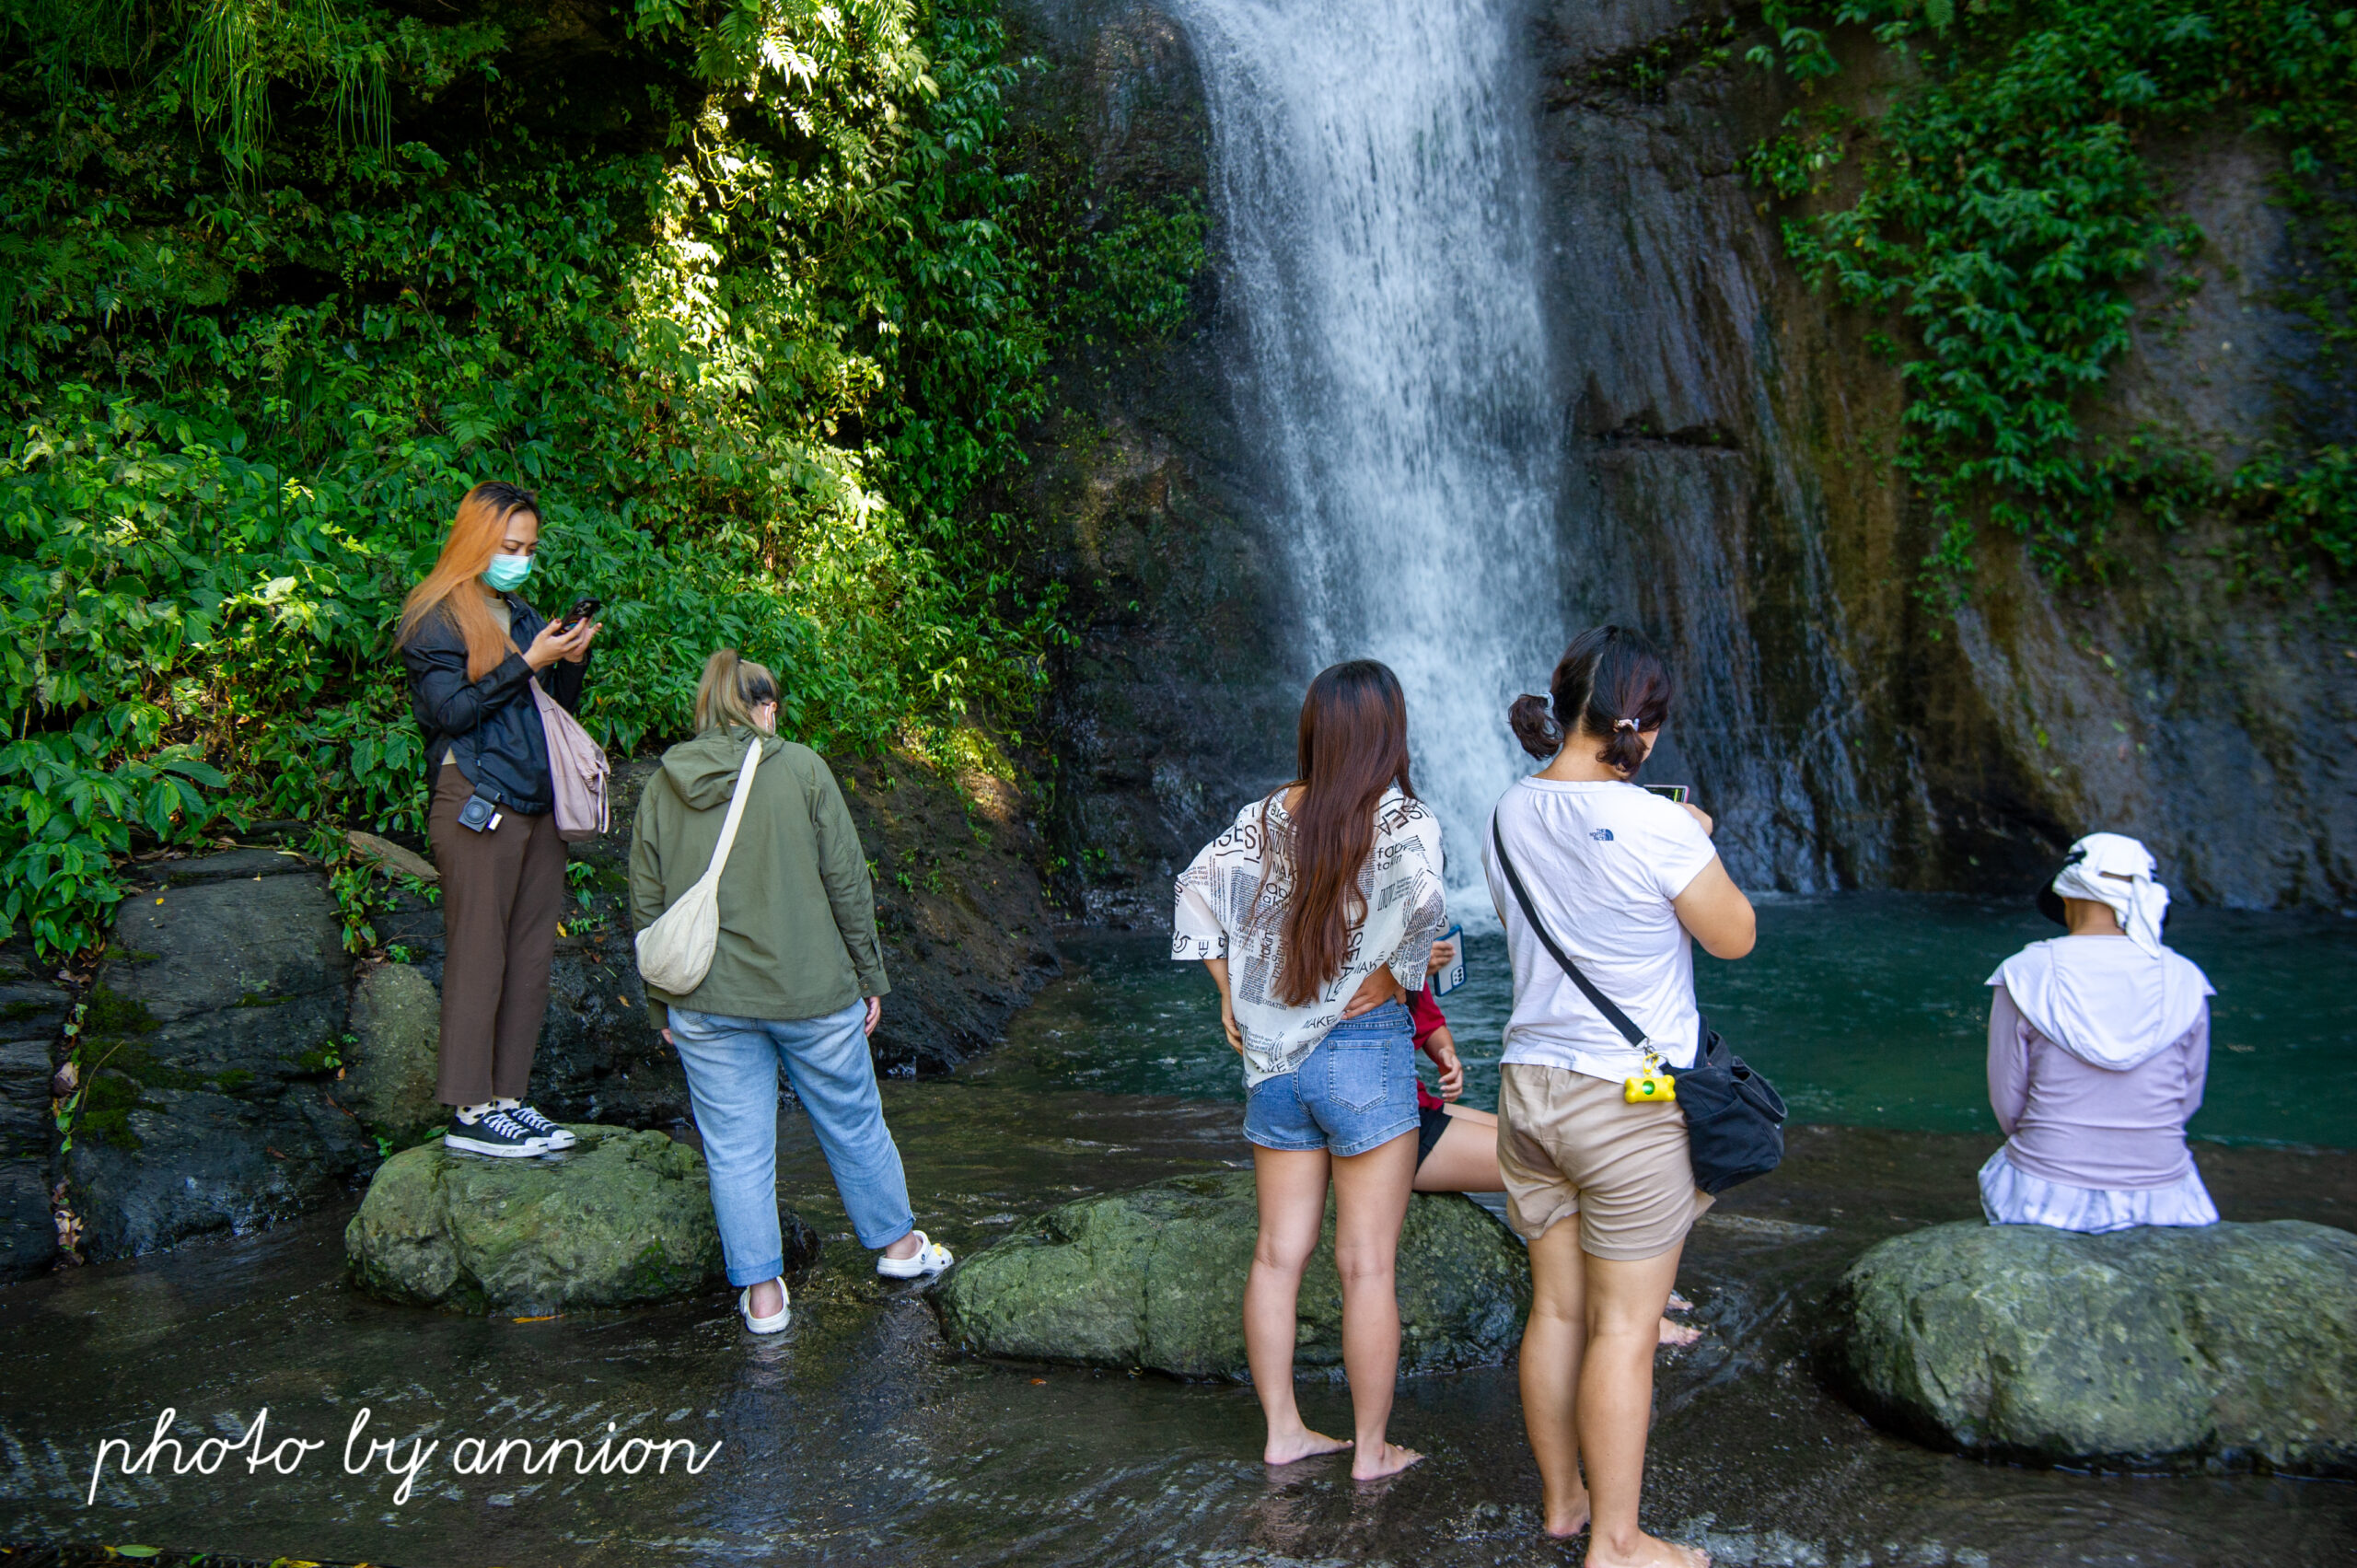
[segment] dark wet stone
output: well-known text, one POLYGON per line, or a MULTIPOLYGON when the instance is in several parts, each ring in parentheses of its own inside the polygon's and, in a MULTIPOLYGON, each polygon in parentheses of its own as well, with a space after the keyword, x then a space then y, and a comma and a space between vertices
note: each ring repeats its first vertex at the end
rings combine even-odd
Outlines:
POLYGON ((1857 1401, 1876 1421, 1935 1446, 2028 1462, 2182 1468, 2258 1467, 2314 1474, 2357 1474, 2357 1235, 2313 1223, 2277 1221, 2084 1236, 2043 1227, 1949 1224, 1895 1237, 1870 1249, 1843 1276, 1835 1308, 1846 1330, 1836 1362, 1857 1401))
POLYGON ((144 1253, 222 1229, 242 1233, 308 1209, 341 1191, 374 1154, 373 1143, 328 1092, 346 1045, 348 961, 326 878, 273 852, 248 850, 165 865, 183 884, 145 886, 126 897, 87 999, 82 1061, 87 1090, 65 1167, 92 1260, 144 1253))
MULTIPOLYGON (((384 1164, 344 1236, 353 1277, 363 1288, 390 1300, 458 1311, 532 1314, 653 1303, 720 1287, 726 1280, 701 1156, 661 1133, 580 1123, 573 1128, 583 1143, 564 1156, 533 1160, 499 1160, 451 1154, 435 1144, 405 1151, 384 1164)), ((817 1238, 798 1218, 786 1215, 789 1271, 816 1255, 817 1238)))
POLYGON ((246 847, 191 859, 161 862, 156 867, 164 882, 174 888, 233 879, 251 880, 300 873, 316 869, 317 863, 296 852, 259 847, 246 847))
POLYGON ((50 1200, 52 1154, 57 1140, 50 1102, 54 1048, 71 1007, 71 994, 54 980, 55 964, 37 961, 29 940, 20 938, 0 945, 0 1282, 29 1278, 48 1269, 59 1254, 50 1200))
MULTIPOLYGON (((951 1342, 986 1354, 1163 1371, 1185 1377, 1248 1378, 1241 1323, 1242 1295, 1258 1232, 1254 1179, 1248 1171, 1176 1178, 1132 1191, 1073 1202, 959 1264, 934 1296, 951 1342)), ((1402 1226, 1398 1264, 1403 1374, 1433 1373, 1504 1362, 1518 1343, 1530 1292, 1524 1246, 1486 1212, 1461 1196, 1417 1194, 1402 1226)), ((1333 1211, 1329 1201, 1324 1233, 1301 1290, 1295 1366, 1301 1374, 1341 1376, 1341 1295, 1333 1258, 1333 1211)))

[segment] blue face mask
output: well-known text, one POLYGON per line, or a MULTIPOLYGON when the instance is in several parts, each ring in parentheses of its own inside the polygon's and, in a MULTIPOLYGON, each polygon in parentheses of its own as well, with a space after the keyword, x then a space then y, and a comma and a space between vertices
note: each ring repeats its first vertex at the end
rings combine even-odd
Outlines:
POLYGON ((532 556, 502 554, 494 556, 482 574, 483 580, 495 590, 503 593, 510 591, 521 585, 529 575, 532 565, 532 556))

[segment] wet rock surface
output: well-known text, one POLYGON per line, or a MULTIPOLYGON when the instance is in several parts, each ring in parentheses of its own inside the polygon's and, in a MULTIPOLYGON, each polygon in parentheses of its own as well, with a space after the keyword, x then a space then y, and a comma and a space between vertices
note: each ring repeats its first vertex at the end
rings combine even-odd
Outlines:
MULTIPOLYGON (((655 1303, 709 1290, 726 1282, 702 1156, 661 1132, 582 1124, 572 1127, 581 1144, 559 1156, 506 1161, 449 1153, 435 1143, 398 1154, 379 1169, 344 1237, 353 1279, 362 1288, 387 1300, 457 1311, 531 1315, 655 1303)), ((805 1225, 789 1216, 786 1227, 790 1265, 807 1261, 817 1245, 805 1225)))
MULTIPOLYGON (((935 1295, 950 1342, 983 1354, 1160 1371, 1181 1376, 1242 1380, 1248 1376, 1241 1324, 1242 1294, 1258 1233, 1254 1179, 1248 1171, 1186 1177, 1068 1204, 959 1264, 935 1295)), ((1518 1343, 1530 1292, 1525 1249, 1496 1219, 1460 1195, 1418 1194, 1411 1199, 1399 1240, 1397 1278, 1402 1327, 1401 1372, 1411 1376, 1502 1363, 1518 1343)), ((1341 1287, 1333 1257, 1333 1210, 1330 1199, 1318 1250, 1311 1260, 1300 1295, 1296 1376, 1341 1376, 1341 1287)))
POLYGON ((340 1191, 375 1154, 373 1142, 331 1092, 345 1041, 350 967, 326 878, 300 856, 263 849, 244 849, 189 860, 157 863, 124 899, 87 996, 81 1058, 85 1094, 65 1167, 88 1258, 134 1255, 219 1231, 245 1232, 308 1210, 340 1191))
POLYGON ((352 1049, 337 1098, 371 1132, 384 1137, 396 1148, 406 1148, 441 1131, 448 1111, 437 1100, 440 994, 424 972, 409 964, 389 963, 370 967, 354 984, 351 1010, 352 1049))
POLYGON ((56 1138, 51 1112, 52 1051, 72 1007, 72 993, 55 980, 55 966, 38 963, 26 938, 0 945, 0 1282, 29 1277, 49 1267, 59 1252, 51 1203, 50 1154, 56 1138))
POLYGON ((1884 1425, 1934 1445, 2012 1460, 2142 1469, 2247 1467, 2311 1474, 2357 1474, 2357 1235, 2312 1223, 2278 1221, 2191 1228, 2151 1227, 2091 1237, 2041 1227, 1951 1224, 1892 1237, 1869 1249, 1843 1276, 1836 1304, 1845 1332, 1834 1363, 1862 1408, 1884 1425))

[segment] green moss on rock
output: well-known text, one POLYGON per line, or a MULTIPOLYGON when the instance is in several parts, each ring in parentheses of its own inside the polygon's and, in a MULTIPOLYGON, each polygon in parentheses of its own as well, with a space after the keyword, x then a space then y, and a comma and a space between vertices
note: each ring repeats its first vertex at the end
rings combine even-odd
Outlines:
POLYGON ((2281 1469, 2319 1474, 2357 1474, 2357 1235, 2302 1221, 2083 1235, 2039 1227, 1949 1224, 1894 1237, 1866 1251, 1844 1276, 1836 1303, 1843 1334, 1835 1365, 1857 1403, 1877 1422, 1933 1446, 2028 1462, 2136 1468, 2281 1469))
MULTIPOLYGON (((1157 1370, 1182 1376, 1242 1380, 1248 1376, 1241 1328, 1242 1294, 1258 1233, 1254 1182, 1248 1172, 1172 1179, 1130 1191, 1078 1201, 1046 1214, 1029 1233, 1011 1237, 962 1262, 935 1296, 948 1337, 980 1353, 1157 1370)), ((1420 1194, 1412 1198, 1400 1238, 1397 1281, 1402 1324, 1401 1370, 1411 1375, 1503 1362, 1517 1344, 1530 1294, 1524 1246, 1489 1214, 1462 1196, 1420 1194)), ((1323 1232, 1300 1293, 1297 1372, 1341 1376, 1341 1296, 1333 1253, 1333 1214, 1330 1199, 1323 1232)))
POLYGON ((451 1154, 436 1144, 398 1153, 380 1168, 345 1237, 351 1273, 361 1287, 388 1299, 456 1311, 532 1314, 645 1304, 699 1293, 726 1283, 702 1156, 664 1134, 586 1124, 573 1127, 582 1143, 563 1157, 500 1161, 451 1154))

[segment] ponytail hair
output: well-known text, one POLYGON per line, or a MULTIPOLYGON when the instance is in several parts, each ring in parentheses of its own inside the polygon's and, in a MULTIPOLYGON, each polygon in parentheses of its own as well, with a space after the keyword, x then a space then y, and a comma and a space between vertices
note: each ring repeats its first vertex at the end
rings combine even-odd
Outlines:
POLYGON ((778 700, 778 689, 772 672, 761 665, 743 660, 737 648, 724 647, 711 656, 704 667, 694 701, 693 722, 697 734, 714 727, 737 726, 760 729, 753 717, 753 710, 778 700))
POLYGON ((1550 760, 1575 736, 1602 743, 1596 758, 1627 777, 1634 774, 1647 752, 1640 735, 1660 728, 1667 717, 1675 686, 1662 655, 1642 633, 1612 624, 1584 632, 1568 645, 1550 679, 1551 701, 1529 693, 1517 697, 1510 707, 1508 720, 1524 750, 1538 759, 1550 760))

